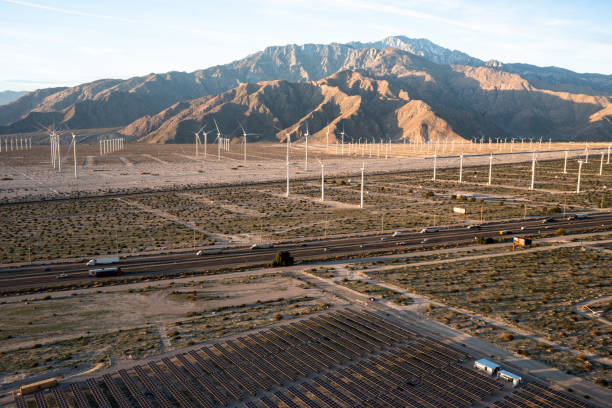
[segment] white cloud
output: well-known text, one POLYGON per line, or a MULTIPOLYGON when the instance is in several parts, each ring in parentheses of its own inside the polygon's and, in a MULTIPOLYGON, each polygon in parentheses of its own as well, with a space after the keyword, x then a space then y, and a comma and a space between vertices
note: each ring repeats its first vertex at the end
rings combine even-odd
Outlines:
POLYGON ((81 46, 78 50, 84 54, 95 56, 104 56, 115 53, 117 51, 111 48, 97 48, 85 46, 81 46))
POLYGON ((22 6, 32 8, 56 12, 58 13, 74 15, 86 17, 90 17, 102 19, 122 22, 137 23, 141 23, 141 21, 119 17, 100 14, 86 12, 44 5, 27 1, 17 0, 2 0, 4 2, 22 6))

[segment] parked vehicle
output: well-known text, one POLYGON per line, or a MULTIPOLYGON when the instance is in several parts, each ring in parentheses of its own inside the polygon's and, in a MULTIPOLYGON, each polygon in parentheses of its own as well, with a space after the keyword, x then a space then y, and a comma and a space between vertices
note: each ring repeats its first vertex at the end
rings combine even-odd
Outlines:
POLYGON ((68 278, 68 274, 66 273, 61 273, 58 275, 58 279, 67 278, 68 278))
POLYGON ((397 231, 393 233, 392 236, 394 237, 398 237, 402 235, 402 232, 401 231, 397 231))
POLYGON ((90 260, 86 263, 86 266, 91 266, 107 264, 111 264, 119 262, 120 258, 118 257, 107 257, 105 258, 94 258, 90 260))

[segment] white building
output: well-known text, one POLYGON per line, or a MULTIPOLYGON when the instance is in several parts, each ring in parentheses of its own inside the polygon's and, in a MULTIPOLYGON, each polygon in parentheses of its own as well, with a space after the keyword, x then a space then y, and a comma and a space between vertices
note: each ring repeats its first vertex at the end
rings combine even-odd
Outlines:
POLYGON ((490 361, 486 359, 481 359, 474 362, 474 367, 479 370, 484 371, 490 375, 494 375, 500 368, 500 365, 496 363, 490 361))
POLYGON ((505 381, 512 382, 514 387, 518 386, 522 381, 521 377, 508 371, 501 369, 498 374, 498 378, 499 378, 505 381))

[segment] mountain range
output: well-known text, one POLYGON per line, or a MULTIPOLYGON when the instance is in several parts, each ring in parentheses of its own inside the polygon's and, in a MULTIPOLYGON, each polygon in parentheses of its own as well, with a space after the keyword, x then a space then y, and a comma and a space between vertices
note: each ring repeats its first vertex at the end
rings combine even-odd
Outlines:
POLYGON ((7 104, 14 101, 15 100, 28 93, 27 91, 15 91, 8 90, 4 91, 0 91, 0 106, 3 105, 7 104))
POLYGON ((371 43, 317 44, 274 46, 231 63, 189 73, 173 72, 136 77, 125 80, 105 79, 68 88, 51 88, 34 91, 0 108, 0 134, 34 131, 44 126, 67 124, 71 129, 121 127, 120 133, 133 140, 157 143, 193 143, 193 133, 203 126, 211 128, 215 119, 224 135, 239 138, 239 123, 262 140, 280 139, 307 122, 315 138, 322 139, 330 132, 330 141, 335 140, 342 128, 349 139, 374 138, 433 140, 443 138, 551 138, 555 140, 610 140, 612 136, 612 75, 582 74, 559 68, 483 61, 458 51, 446 49, 427 40, 395 36, 371 43))

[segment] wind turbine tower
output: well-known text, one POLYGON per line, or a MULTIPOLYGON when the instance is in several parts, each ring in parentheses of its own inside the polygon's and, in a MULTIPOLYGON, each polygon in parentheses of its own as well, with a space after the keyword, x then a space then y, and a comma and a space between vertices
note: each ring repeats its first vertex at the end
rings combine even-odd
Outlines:
POLYGON ((305 169, 307 172, 308 168, 308 141, 309 131, 308 124, 306 121, 305 143, 305 169))
POLYGON ((365 165, 365 161, 362 165, 361 172, 361 181, 360 200, 360 208, 363 209, 364 207, 364 177, 365 165))
POLYGON ((576 193, 580 193, 580 188, 581 174, 581 170, 583 162, 584 161, 580 160, 578 161, 579 165, 578 172, 577 186, 576 193))
POLYGON ((492 181, 492 167, 493 155, 491 151, 489 158, 489 168, 488 185, 491 185, 492 181))
POLYGON ((218 151, 218 161, 222 160, 221 159, 221 142, 222 144, 221 134, 217 123, 215 119, 213 119, 217 132, 218 151))
POLYGON ((532 170, 531 183, 530 190, 534 190, 535 178, 536 157, 536 155, 535 150, 533 153, 532 164, 532 170))
POLYGON ((74 171, 74 175, 75 181, 78 179, 77 174, 77 164, 76 145, 76 137, 74 133, 72 133, 72 135, 73 141, 72 139, 73 147, 73 151, 74 171))
POLYGON ((321 200, 323 203, 325 198, 324 183, 324 164, 320 159, 319 162, 321 166, 321 200))

